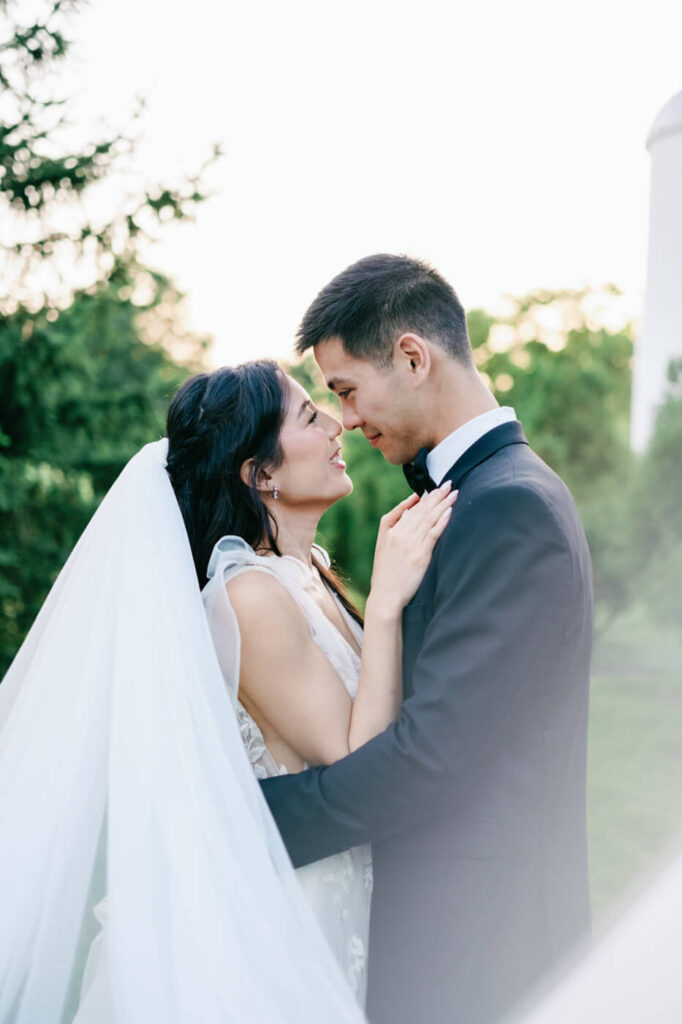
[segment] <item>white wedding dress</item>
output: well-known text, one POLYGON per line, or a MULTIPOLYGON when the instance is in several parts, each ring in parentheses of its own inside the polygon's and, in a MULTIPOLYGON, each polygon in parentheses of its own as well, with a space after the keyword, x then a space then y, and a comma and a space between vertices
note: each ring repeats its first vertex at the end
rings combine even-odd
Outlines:
MULTIPOLYGON (((356 695, 361 659, 307 591, 310 570, 297 558, 290 556, 260 556, 240 537, 224 537, 215 546, 208 567, 209 582, 201 593, 226 683, 231 693, 242 738, 255 775, 260 779, 287 773, 286 766, 278 764, 267 749, 261 730, 238 699, 237 687, 239 675, 235 660, 239 653, 238 626, 225 589, 227 581, 246 571, 261 571, 274 576, 296 601, 306 618, 314 641, 326 655, 352 698, 356 695)), ((296 875, 334 954, 360 1003, 364 1007, 367 979, 367 955, 372 874, 371 849, 367 844, 345 851, 298 869, 296 875)), ((362 629, 331 592, 358 645, 362 643, 362 629)), ((316 547, 318 556, 328 565, 328 556, 322 548, 316 547)))
MULTIPOLYGON (((201 595, 227 689, 233 704, 240 733, 252 768, 257 779, 287 774, 286 766, 277 764, 267 748, 261 730, 238 699, 240 644, 238 625, 225 588, 227 581, 246 571, 262 571, 274 576, 294 598, 308 621, 313 639, 328 657, 353 699, 356 693, 360 668, 360 658, 306 590, 309 569, 298 559, 291 556, 260 556, 241 538, 227 535, 215 545, 207 571, 209 581, 201 595)), ((364 1009, 367 985, 367 957, 372 875, 371 847, 365 844, 297 869, 296 875, 307 900, 360 1006, 364 1009)), ((108 908, 106 897, 93 910, 101 928, 91 947, 84 976, 82 1006, 100 1024, 115 1024, 113 1002, 107 972, 100 969, 102 958, 108 955, 108 908)), ((358 644, 362 643, 362 629, 333 594, 342 614, 358 644)), ((328 553, 316 545, 317 555, 329 565, 328 553)))

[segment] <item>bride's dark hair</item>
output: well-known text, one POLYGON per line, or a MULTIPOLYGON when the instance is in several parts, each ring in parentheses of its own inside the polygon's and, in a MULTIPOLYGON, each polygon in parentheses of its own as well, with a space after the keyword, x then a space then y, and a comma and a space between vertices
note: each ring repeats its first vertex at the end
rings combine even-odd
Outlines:
POLYGON ((200 374, 187 381, 174 396, 167 414, 168 459, 167 469, 186 527, 200 585, 205 583, 208 560, 216 542, 226 534, 237 534, 253 547, 265 542, 277 553, 275 525, 258 493, 256 481, 261 470, 272 471, 281 464, 283 456, 278 437, 286 414, 287 396, 282 373, 275 363, 262 361, 200 374), (248 458, 252 460, 248 484, 241 479, 241 467, 248 458))
MULTIPOLYGON (((279 556, 276 524, 260 495, 256 482, 262 471, 270 474, 282 464, 284 458, 279 436, 289 407, 285 375, 275 362, 262 360, 200 374, 187 381, 172 398, 167 417, 168 456, 167 470, 185 523, 200 587, 206 583, 208 562, 215 543, 225 535, 238 535, 254 548, 266 547, 279 556), (241 478, 241 467, 250 459, 247 483, 241 478)), ((352 615, 359 620, 359 614, 345 594, 340 579, 313 554, 315 565, 352 615)))

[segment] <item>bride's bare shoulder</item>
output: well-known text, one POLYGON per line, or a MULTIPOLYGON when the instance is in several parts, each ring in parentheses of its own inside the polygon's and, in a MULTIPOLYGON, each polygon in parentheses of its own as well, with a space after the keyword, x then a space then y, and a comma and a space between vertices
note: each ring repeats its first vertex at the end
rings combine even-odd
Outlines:
POLYGON ((238 619, 243 626, 267 624, 267 632, 280 628, 289 632, 306 628, 305 618, 302 610, 283 584, 270 572, 254 568, 240 572, 226 583, 227 593, 238 619))

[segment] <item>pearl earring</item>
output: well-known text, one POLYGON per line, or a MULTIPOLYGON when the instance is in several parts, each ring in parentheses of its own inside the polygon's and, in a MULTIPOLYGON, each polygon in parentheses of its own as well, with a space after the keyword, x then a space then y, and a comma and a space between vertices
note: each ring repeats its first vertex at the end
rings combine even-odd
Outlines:
POLYGON ((279 496, 279 489, 277 485, 273 485, 273 498, 274 500, 278 500, 279 496))

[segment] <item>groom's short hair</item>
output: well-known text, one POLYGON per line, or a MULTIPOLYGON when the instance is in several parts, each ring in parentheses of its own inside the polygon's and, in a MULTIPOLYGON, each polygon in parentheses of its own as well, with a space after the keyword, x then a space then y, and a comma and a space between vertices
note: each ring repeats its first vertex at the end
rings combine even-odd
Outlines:
POLYGON ((426 262, 402 255, 378 254, 361 259, 344 270, 323 288, 306 312, 297 333, 296 349, 299 356, 322 341, 338 337, 352 357, 367 359, 378 365, 390 365, 395 343, 402 333, 413 332, 442 347, 452 357, 469 366, 473 363, 464 310, 452 286, 426 262))

